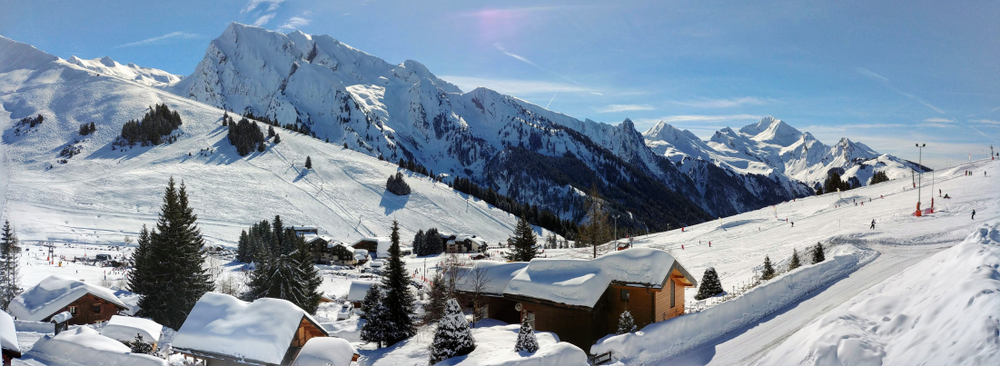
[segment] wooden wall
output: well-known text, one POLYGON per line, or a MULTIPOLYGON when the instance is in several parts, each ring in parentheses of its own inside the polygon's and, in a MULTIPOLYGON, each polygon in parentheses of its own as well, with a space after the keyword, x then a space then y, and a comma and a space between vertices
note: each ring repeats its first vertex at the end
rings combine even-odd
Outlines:
POLYGON ((64 311, 69 311, 71 306, 77 306, 77 313, 67 323, 73 325, 92 324, 109 320, 113 315, 117 315, 120 308, 117 305, 88 293, 44 319, 43 322, 49 322, 51 317, 64 311), (99 305, 100 312, 94 312, 94 305, 99 305))
POLYGON ((521 302, 522 306, 521 317, 526 316, 530 312, 535 313, 535 330, 540 331, 555 332, 561 340, 573 344, 588 352, 594 342, 608 333, 606 311, 589 311, 537 303, 521 302))

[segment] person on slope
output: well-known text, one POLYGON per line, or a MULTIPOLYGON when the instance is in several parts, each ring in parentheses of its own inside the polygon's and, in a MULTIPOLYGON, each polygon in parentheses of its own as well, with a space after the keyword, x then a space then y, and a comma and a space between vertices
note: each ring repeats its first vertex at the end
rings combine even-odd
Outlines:
POLYGON ((976 213, 975 209, 973 209, 972 214, 971 220, 972 219, 974 220, 975 213, 976 213))
POLYGON ((873 218, 870 229, 873 230, 875 229, 875 223, 876 223, 874 219, 873 218))

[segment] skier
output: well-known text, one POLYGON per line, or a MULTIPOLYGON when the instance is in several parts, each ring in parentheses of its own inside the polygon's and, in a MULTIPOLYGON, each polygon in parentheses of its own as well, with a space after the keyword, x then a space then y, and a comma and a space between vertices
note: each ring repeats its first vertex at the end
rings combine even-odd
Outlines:
POLYGON ((791 227, 794 227, 794 222, 791 222, 791 227))
POLYGON ((873 230, 875 229, 875 225, 876 223, 874 219, 873 218, 870 229, 873 230))
POLYGON ((972 217, 970 217, 974 220, 975 213, 976 213, 975 209, 973 209, 972 213, 972 217))

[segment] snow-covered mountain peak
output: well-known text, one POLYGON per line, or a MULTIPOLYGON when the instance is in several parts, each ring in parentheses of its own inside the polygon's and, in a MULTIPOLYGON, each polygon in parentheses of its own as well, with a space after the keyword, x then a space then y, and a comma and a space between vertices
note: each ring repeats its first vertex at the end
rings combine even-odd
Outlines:
POLYGON ((4 72, 22 69, 36 69, 41 65, 58 60, 60 58, 44 52, 30 45, 12 40, 6 37, 0 36, 0 72, 4 72))
POLYGON ((801 137, 802 133, 793 127, 782 121, 771 116, 768 116, 753 124, 748 125, 740 129, 740 132, 747 135, 753 140, 783 146, 788 146, 798 141, 801 137))
POLYGON ((103 65, 107 67, 116 67, 121 65, 119 64, 108 56, 105 56, 98 61, 103 65))
POLYGON ((76 56, 71 56, 66 62, 84 69, 95 72, 100 75, 107 75, 149 86, 162 87, 171 85, 180 81, 184 78, 178 75, 174 75, 162 70, 146 67, 139 66, 132 63, 125 65, 119 63, 108 56, 88 60, 80 58, 76 56))

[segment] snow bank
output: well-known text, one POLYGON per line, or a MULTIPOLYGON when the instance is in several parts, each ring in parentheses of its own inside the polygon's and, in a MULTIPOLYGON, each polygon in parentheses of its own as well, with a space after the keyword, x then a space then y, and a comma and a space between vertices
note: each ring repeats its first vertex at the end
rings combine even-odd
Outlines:
POLYGON ((347 301, 352 302, 362 302, 368 291, 372 285, 376 283, 372 281, 365 281, 353 280, 350 285, 347 297, 347 301))
POLYGON ((131 342, 135 340, 137 334, 141 334, 145 342, 155 343, 159 340, 163 326, 152 320, 118 315, 114 315, 102 329, 101 334, 107 337, 125 342, 131 342))
POLYGON ((475 263, 472 268, 461 268, 459 274, 459 278, 456 282, 456 286, 457 290, 472 292, 475 286, 475 271, 482 271, 485 282, 481 293, 502 295, 505 289, 512 279, 528 265, 528 262, 502 262, 496 261, 480 260, 475 263))
POLYGON ((63 275, 52 275, 35 286, 14 298, 8 309, 12 315, 22 320, 41 321, 88 293, 126 309, 129 307, 115 296, 109 289, 86 283, 63 275))
POLYGON ((129 348, 120 342, 101 335, 96 331, 88 326, 84 326, 66 331, 54 336, 46 336, 38 340, 25 356, 49 361, 60 365, 73 366, 167 366, 166 361, 150 355, 131 354, 129 348))
POLYGON ((855 270, 862 262, 874 259, 866 256, 866 252, 856 251, 851 254, 838 256, 818 264, 801 267, 752 289, 742 296, 697 313, 684 315, 664 321, 651 324, 634 333, 604 337, 591 347, 591 354, 599 354, 611 351, 616 358, 641 363, 646 359, 668 357, 686 350, 750 324, 796 301, 805 295, 855 270))
POLYGON ((535 258, 531 261, 528 266, 511 280, 503 294, 518 295, 572 305, 593 307, 600 298, 610 283, 635 284, 661 289, 670 272, 676 267, 692 284, 696 283, 693 277, 677 264, 673 256, 662 250, 647 248, 633 248, 607 254, 592 260, 535 258))
POLYGON ((355 350, 347 340, 331 337, 317 337, 309 340, 303 347, 291 366, 350 366, 355 353, 355 350))
POLYGON ((836 365, 1000 365, 1000 234, 1000 223, 995 221, 977 229, 960 244, 936 254, 868 290, 801 329, 763 358, 760 365, 796 364, 829 366, 836 365))
POLYGON ((54 333, 54 324, 50 322, 25 321, 21 320, 14 320, 14 326, 17 332, 22 332, 45 333, 54 333))
POLYGON ((302 320, 306 318, 318 326, 317 322, 303 310, 285 299, 262 298, 249 303, 228 295, 209 292, 202 296, 196 304, 175 337, 172 345, 174 349, 184 351, 207 352, 266 363, 280 364, 302 320))
POLYGON ((4 311, 0 310, 0 348, 20 353, 20 351, 17 339, 13 318, 4 311))
POLYGON ((587 365, 587 356, 581 349, 567 342, 560 342, 558 336, 549 332, 535 332, 540 348, 534 353, 513 351, 520 325, 514 324, 472 329, 477 346, 475 350, 468 355, 445 360, 435 365, 444 366, 557 366, 587 365))

